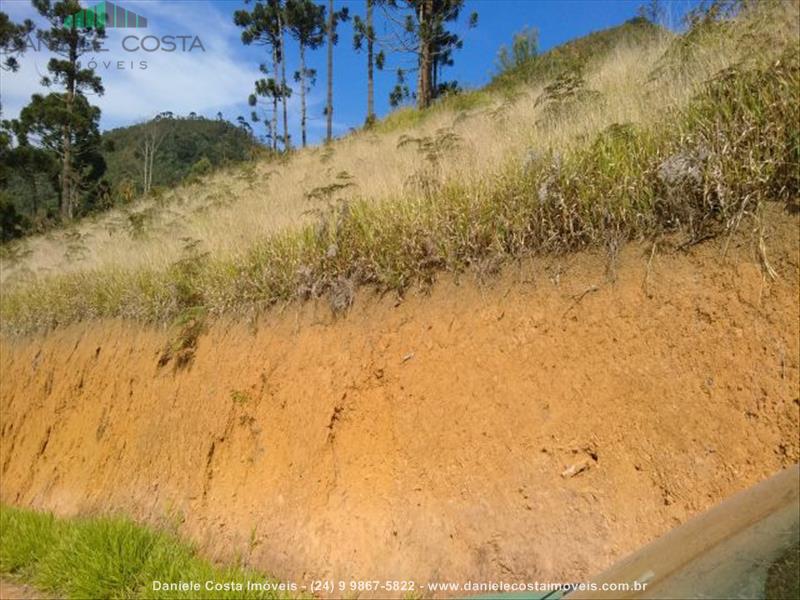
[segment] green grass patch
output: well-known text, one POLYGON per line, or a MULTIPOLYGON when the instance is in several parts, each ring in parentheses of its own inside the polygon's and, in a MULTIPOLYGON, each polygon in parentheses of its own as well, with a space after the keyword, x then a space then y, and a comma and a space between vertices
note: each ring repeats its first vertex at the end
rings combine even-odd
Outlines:
POLYGON ((199 557, 194 549, 171 533, 143 527, 126 518, 114 516, 68 519, 57 519, 50 514, 0 505, 0 575, 29 584, 56 597, 65 598, 119 599, 170 598, 223 598, 268 599, 296 597, 285 592, 260 589, 248 589, 248 582, 278 584, 263 574, 238 566, 219 567, 199 557), (152 582, 180 582, 199 582, 201 590, 179 591, 156 589, 152 582), (224 585, 228 588, 207 590, 206 583, 224 585))

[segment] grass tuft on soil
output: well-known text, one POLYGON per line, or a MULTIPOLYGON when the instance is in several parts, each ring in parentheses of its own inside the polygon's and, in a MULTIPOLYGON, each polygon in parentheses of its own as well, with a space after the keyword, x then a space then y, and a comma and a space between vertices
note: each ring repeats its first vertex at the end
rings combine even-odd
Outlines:
POLYGON ((273 580, 258 572, 239 566, 217 566, 199 557, 193 547, 178 539, 174 534, 143 527, 124 517, 112 516, 59 519, 50 514, 0 505, 0 575, 32 586, 55 597, 68 598, 137 598, 208 598, 209 594, 204 582, 237 583, 244 585, 244 591, 225 590, 212 592, 215 598, 273 599, 293 597, 282 591, 247 590, 247 582, 265 583, 273 580), (154 591, 153 581, 164 582, 193 581, 201 584, 201 591, 154 591))

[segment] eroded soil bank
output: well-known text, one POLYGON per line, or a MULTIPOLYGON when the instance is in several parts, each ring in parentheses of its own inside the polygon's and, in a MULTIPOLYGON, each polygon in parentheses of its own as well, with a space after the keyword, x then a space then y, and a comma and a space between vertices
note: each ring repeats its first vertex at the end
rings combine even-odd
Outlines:
POLYGON ((526 262, 481 285, 470 276, 439 282, 428 295, 412 295, 402 302, 363 294, 348 315, 334 319, 324 303, 288 307, 250 323, 218 322, 207 327, 184 367, 160 360, 173 332, 124 322, 84 323, 39 336, 2 340, 0 499, 9 504, 53 510, 60 514, 120 510, 148 523, 174 522, 212 558, 237 557, 281 578, 300 582, 315 577, 433 581, 575 581, 591 575, 699 511, 798 461, 798 218, 786 217, 768 232, 769 258, 780 278, 773 282, 763 276, 754 245, 747 239, 732 244, 724 261, 720 242, 650 257, 650 246, 628 246, 609 273, 607 257, 583 255, 526 262))

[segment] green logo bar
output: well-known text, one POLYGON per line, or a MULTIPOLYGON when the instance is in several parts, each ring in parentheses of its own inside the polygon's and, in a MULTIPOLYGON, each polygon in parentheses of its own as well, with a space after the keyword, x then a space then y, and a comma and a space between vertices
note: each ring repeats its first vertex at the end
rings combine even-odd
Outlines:
POLYGON ((146 18, 113 3, 106 1, 89 8, 81 10, 66 18, 64 24, 68 28, 146 28, 149 22, 146 18))

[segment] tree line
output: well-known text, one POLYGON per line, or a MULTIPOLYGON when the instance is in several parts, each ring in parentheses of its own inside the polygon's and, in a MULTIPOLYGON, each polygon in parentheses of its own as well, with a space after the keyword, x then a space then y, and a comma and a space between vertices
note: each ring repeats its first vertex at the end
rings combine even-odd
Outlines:
MULTIPOLYGON (((288 126, 287 101, 295 91, 286 77, 287 36, 296 42, 299 69, 292 75, 300 96, 301 146, 307 146, 307 96, 316 79, 316 71, 307 67, 307 51, 326 46, 326 103, 324 113, 326 121, 326 143, 333 139, 334 46, 339 42, 339 25, 353 19, 353 49, 366 56, 366 127, 375 122, 375 71, 387 69, 387 56, 396 57, 401 64, 394 69, 397 81, 388 98, 393 107, 414 97, 418 108, 425 109, 439 96, 457 90, 457 83, 441 81, 442 68, 453 65, 455 51, 463 47, 463 39, 448 27, 459 19, 466 0, 365 0, 363 15, 351 13, 348 7, 336 8, 333 0, 321 3, 310 0, 246 0, 247 7, 234 12, 234 23, 242 29, 241 39, 244 44, 263 47, 265 60, 258 67, 263 76, 256 80, 248 101, 252 109, 251 121, 265 123, 267 145, 273 150, 289 150, 293 147, 288 126), (413 72, 418 76, 415 91, 411 92, 407 79, 413 72), (383 31, 377 34, 376 13, 380 14, 383 31)), ((469 16, 469 28, 477 25, 477 12, 469 16)))
MULTIPOLYGON (((267 145, 275 152, 291 151, 287 99, 296 91, 300 96, 301 145, 307 146, 308 95, 318 75, 307 63, 307 52, 326 47, 327 80, 325 116, 327 143, 333 139, 334 46, 338 43, 341 24, 352 20, 352 48, 366 58, 366 126, 375 122, 375 71, 387 68, 387 56, 397 57, 398 65, 393 69, 398 80, 389 98, 393 107, 415 97, 418 108, 426 108, 435 98, 458 87, 454 82, 441 81, 442 68, 453 64, 453 54, 464 42, 447 27, 458 20, 465 0, 365 0, 363 14, 352 14, 347 6, 336 9, 332 0, 320 3, 309 0, 246 0, 246 7, 233 13, 233 22, 241 28, 242 43, 264 48, 264 58, 248 104, 252 107, 251 121, 265 123, 267 145), (288 37, 298 52, 299 68, 287 79, 288 37), (406 79, 412 72, 417 72, 417 88, 412 94, 406 79), (378 35, 376 23, 378 15, 384 28, 378 35)), ((23 233, 25 219, 9 196, 9 181, 25 183, 33 217, 56 195, 57 213, 48 215, 49 222, 68 222, 90 210, 107 205, 111 184, 103 177, 107 168, 99 125, 101 112, 90 100, 105 93, 102 80, 95 70, 87 66, 86 59, 98 52, 107 33, 102 26, 82 26, 72 16, 83 8, 78 0, 32 0, 32 7, 47 25, 37 28, 30 19, 17 24, 0 11, 0 70, 15 73, 33 35, 53 54, 41 83, 44 91, 35 94, 15 119, 0 121, 0 223, 3 242, 23 233)), ((171 126, 172 115, 164 113, 141 128, 135 158, 141 166, 137 188, 145 194, 152 190, 155 159, 171 126)), ((253 129, 244 117, 238 117, 238 127, 251 134, 253 129)), ((476 13, 470 16, 469 26, 476 25, 476 13)))
MULTIPOLYGON (((64 26, 68 17, 82 8, 77 0, 33 0, 32 5, 48 26, 36 31, 37 38, 55 55, 48 63, 46 75, 42 77, 41 84, 49 93, 34 94, 17 119, 3 120, 0 126, 0 181, 4 188, 12 171, 23 174, 34 188, 34 204, 39 197, 37 188, 49 180, 55 183, 58 190, 60 220, 69 222, 82 204, 94 202, 101 191, 99 184, 106 166, 100 152, 99 109, 90 103, 88 95, 102 95, 104 90, 100 77, 92 70, 81 65, 81 58, 87 54, 97 52, 106 32, 101 28, 78 28, 64 26)), ((13 72, 19 69, 19 57, 27 48, 28 38, 35 29, 33 22, 28 20, 21 24, 13 23, 6 14, 0 12, 0 69, 13 72)), ((22 217, 17 214, 12 203, 4 201, 0 210, 3 238, 14 237, 21 227, 22 217)))

